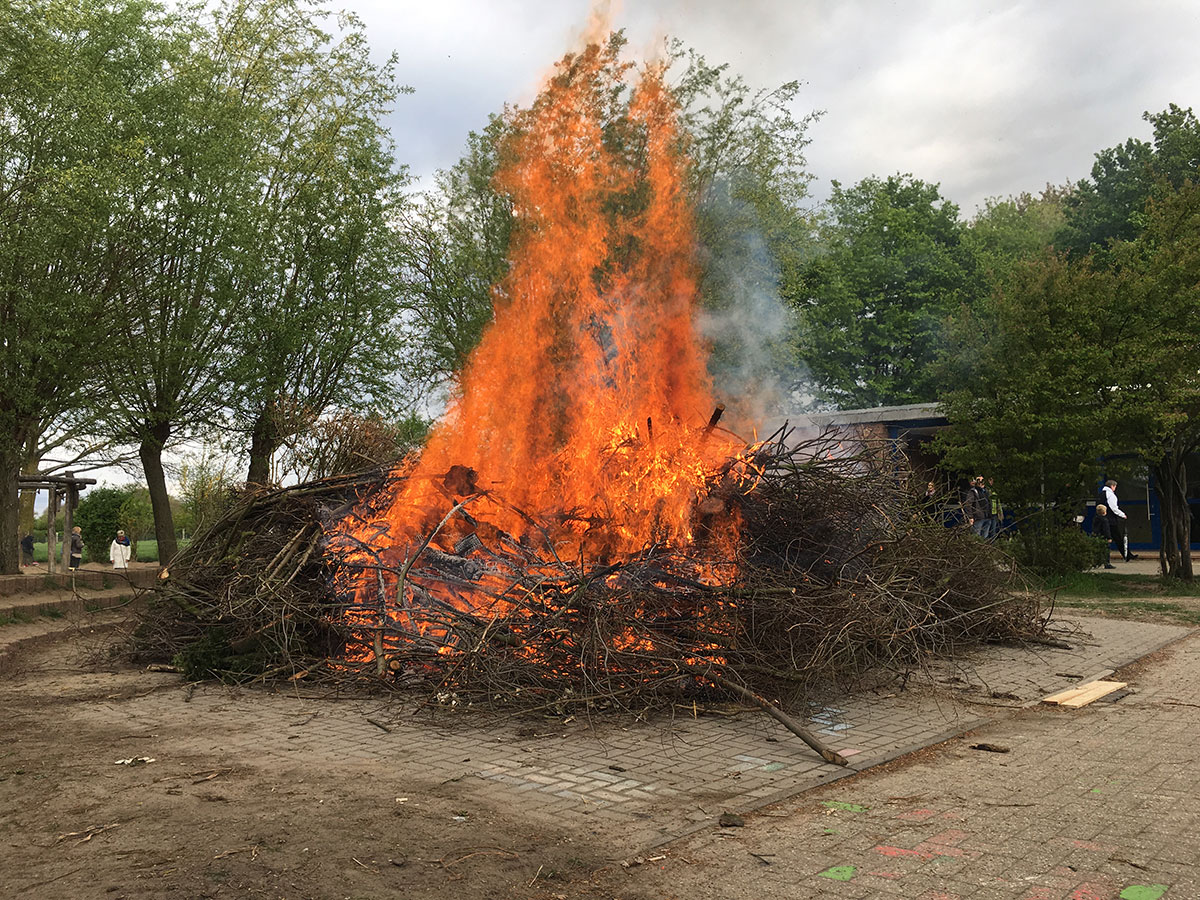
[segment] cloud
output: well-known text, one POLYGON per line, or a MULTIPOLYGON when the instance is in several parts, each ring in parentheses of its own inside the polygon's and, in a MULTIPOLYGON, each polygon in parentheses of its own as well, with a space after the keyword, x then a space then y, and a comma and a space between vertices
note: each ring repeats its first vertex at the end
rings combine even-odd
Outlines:
MULTIPOLYGON (((1195 47, 1200 44, 1200 6, 1189 0, 1168 0, 1135 6, 1121 0, 1065 0, 968 4, 955 0, 885 3, 880 0, 742 0, 627 0, 613 6, 615 25, 626 27, 632 49, 650 55, 668 33, 697 48, 713 62, 728 62, 754 86, 772 86, 796 78, 804 83, 795 112, 825 109, 828 115, 812 129, 808 158, 822 194, 832 178, 849 184, 869 175, 907 172, 942 185, 943 194, 969 213, 987 197, 1021 192, 1087 176, 1096 151, 1150 132, 1139 116, 1171 104, 1200 105, 1200 68, 1194 64, 1195 47)), ((400 99, 392 124, 399 156, 420 175, 454 163, 468 134, 506 103, 528 104, 555 60, 576 45, 589 19, 589 0, 454 0, 399 7, 381 0, 349 0, 342 4, 361 14, 377 54, 399 53, 401 79, 416 88, 417 95, 400 99)))

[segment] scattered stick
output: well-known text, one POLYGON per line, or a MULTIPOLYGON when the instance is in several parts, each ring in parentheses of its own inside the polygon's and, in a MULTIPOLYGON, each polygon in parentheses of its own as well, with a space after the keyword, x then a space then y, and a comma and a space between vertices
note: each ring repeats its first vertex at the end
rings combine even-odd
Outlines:
POLYGON ((713 682, 724 690, 745 699, 758 706, 769 715, 802 740, 829 763, 848 767, 848 760, 826 745, 810 731, 802 726, 781 710, 752 691, 713 673, 707 671, 702 677, 713 682))
MULTIPOLYGON (((447 862, 444 857, 438 861, 442 868, 448 868, 473 857, 484 855, 497 855, 509 859, 519 859, 519 854, 498 848, 484 848, 463 855, 447 862)), ((539 875, 541 870, 539 866, 539 875)))
POLYGON ((260 846, 256 844, 247 847, 230 849, 219 854, 213 857, 213 860, 223 859, 239 853, 249 852, 252 859, 256 860, 259 852, 260 846))
POLYGON ((69 838, 75 837, 81 838, 74 843, 79 844, 89 842, 94 836, 119 827, 120 823, 112 823, 112 824, 101 826, 93 826, 82 831, 60 834, 54 843, 59 843, 69 838))

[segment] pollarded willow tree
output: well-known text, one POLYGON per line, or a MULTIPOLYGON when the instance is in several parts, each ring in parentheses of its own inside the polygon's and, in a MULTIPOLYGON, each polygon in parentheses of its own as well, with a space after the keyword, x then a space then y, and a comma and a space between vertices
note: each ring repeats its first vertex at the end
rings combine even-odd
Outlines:
POLYGON ((65 414, 89 408, 98 391, 98 363, 110 352, 115 325, 116 272, 128 259, 110 239, 110 226, 123 198, 134 191, 128 162, 140 149, 130 135, 139 113, 135 98, 151 91, 160 73, 162 11, 151 2, 71 0, 51 4, 14 0, 0 7, 0 572, 17 572, 17 476, 46 433, 65 414))
POLYGON ((400 91, 393 76, 394 58, 379 67, 372 62, 360 21, 343 15, 338 40, 333 40, 305 5, 294 0, 273 0, 246 7, 245 13, 260 25, 244 51, 230 56, 228 66, 243 86, 242 99, 259 110, 256 156, 251 164, 258 173, 259 195, 244 214, 256 223, 256 239, 236 282, 246 315, 238 332, 238 393, 232 408, 235 429, 249 439, 249 484, 268 484, 273 456, 285 441, 315 423, 328 409, 386 408, 403 350, 395 322, 396 246, 391 227, 400 206, 404 172, 396 167, 382 119, 400 91))
POLYGON ((208 15, 188 10, 174 23, 159 85, 142 98, 138 151, 127 161, 135 181, 109 231, 114 254, 121 259, 112 307, 117 327, 106 362, 111 402, 105 425, 113 436, 138 447, 153 506, 161 559, 175 553, 175 530, 163 462, 163 451, 186 438, 243 435, 252 446, 251 481, 266 482, 271 455, 289 429, 335 404, 365 393, 378 397, 387 391, 386 372, 397 361, 387 312, 387 208, 398 177, 378 119, 395 94, 390 67, 371 64, 358 22, 343 18, 344 33, 336 42, 318 26, 324 13, 306 0, 231 0, 208 15))

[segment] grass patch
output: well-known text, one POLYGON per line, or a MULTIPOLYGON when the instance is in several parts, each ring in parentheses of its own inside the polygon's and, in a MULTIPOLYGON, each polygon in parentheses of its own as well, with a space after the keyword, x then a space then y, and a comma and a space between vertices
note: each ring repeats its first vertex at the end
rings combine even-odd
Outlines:
POLYGON ((1200 609, 1182 604, 1158 601, 1064 597, 1060 595, 1056 603, 1059 607, 1085 610, 1116 618, 1129 619, 1148 619, 1186 625, 1200 625, 1200 609))
POLYGON ((1042 586, 1047 590, 1056 592, 1061 602, 1066 598, 1142 598, 1156 595, 1163 596, 1200 597, 1200 580, 1191 583, 1142 574, 1106 574, 1086 572, 1080 572, 1041 579, 1042 586))
POLYGON ((0 626, 19 624, 27 624, 32 622, 32 618, 26 613, 20 610, 15 610, 10 613, 4 614, 0 614, 0 626))
MULTIPOLYGON (((157 540, 138 540, 136 551, 136 561, 143 562, 155 562, 159 560, 157 540)), ((95 551, 90 547, 85 553, 85 559, 90 562, 108 562, 108 549, 107 544, 101 551, 95 551)), ((41 542, 34 545, 34 562, 45 564, 47 560, 47 546, 45 542, 41 542)), ((179 549, 183 549, 189 543, 191 539, 182 539, 178 541, 179 549)), ((61 557, 62 546, 61 541, 56 548, 56 556, 61 557)))

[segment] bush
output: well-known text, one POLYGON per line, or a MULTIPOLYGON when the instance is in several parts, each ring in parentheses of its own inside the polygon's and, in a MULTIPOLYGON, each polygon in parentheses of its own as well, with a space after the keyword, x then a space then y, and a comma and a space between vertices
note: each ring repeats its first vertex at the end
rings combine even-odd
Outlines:
POLYGON ((85 547, 85 558, 91 562, 108 561, 108 549, 121 525, 120 509, 127 497, 127 492, 116 488, 98 487, 87 491, 73 514, 73 522, 80 527, 85 547))
POLYGON ((1103 538, 1087 534, 1072 522, 1065 523, 1050 517, 1040 517, 1026 522, 1012 539, 1010 546, 1016 560, 1028 570, 1039 575, 1052 576, 1080 572, 1102 564, 1108 557, 1108 544, 1103 538))

